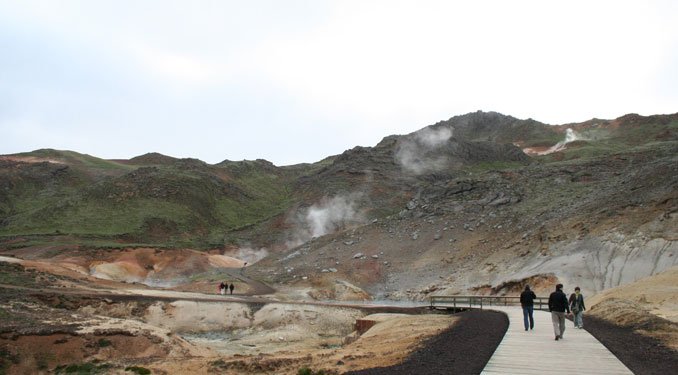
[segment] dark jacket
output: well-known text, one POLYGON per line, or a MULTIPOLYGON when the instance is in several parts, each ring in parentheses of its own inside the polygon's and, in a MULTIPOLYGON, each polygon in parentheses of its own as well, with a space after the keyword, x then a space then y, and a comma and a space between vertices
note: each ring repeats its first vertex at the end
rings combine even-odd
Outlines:
POLYGON ((585 308, 583 296, 580 292, 578 299, 575 292, 570 295, 569 301, 570 309, 574 310, 575 308, 581 311, 587 310, 585 308))
POLYGON ((568 298, 562 290, 557 290, 549 295, 549 311, 563 312, 567 311, 569 313, 570 311, 568 302, 568 298))
POLYGON ((520 296, 520 300, 521 306, 526 307, 533 306, 534 304, 534 299, 536 299, 536 296, 534 292, 530 290, 526 290, 522 292, 520 296))

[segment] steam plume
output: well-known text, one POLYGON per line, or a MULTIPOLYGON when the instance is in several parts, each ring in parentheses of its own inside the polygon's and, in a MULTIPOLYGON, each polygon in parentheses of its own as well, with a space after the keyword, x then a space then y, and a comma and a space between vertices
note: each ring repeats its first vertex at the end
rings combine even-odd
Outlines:
POLYGON ((358 205, 359 200, 362 199, 363 194, 357 193, 347 195, 340 195, 329 198, 325 198, 307 209, 300 212, 296 219, 297 232, 293 234, 293 240, 288 243, 288 246, 296 246, 309 240, 314 237, 318 237, 327 234, 332 233, 339 229, 352 224, 358 224, 365 221, 363 213, 359 210, 358 205))
POLYGON ((578 140, 585 139, 576 133, 571 128, 567 128, 566 131, 565 139, 559 142, 547 150, 540 154, 544 155, 560 151, 564 149, 568 143, 578 140))
POLYGON ((242 247, 233 253, 233 257, 244 261, 251 265, 266 257, 268 255, 268 251, 266 248, 262 248, 256 249, 248 247, 242 247))
POLYGON ((452 129, 447 127, 441 127, 437 129, 425 128, 414 133, 414 137, 401 141, 398 145, 395 155, 395 159, 405 171, 415 174, 419 174, 441 170, 448 164, 448 159, 444 156, 434 155, 430 152, 443 147, 452 136, 452 129))

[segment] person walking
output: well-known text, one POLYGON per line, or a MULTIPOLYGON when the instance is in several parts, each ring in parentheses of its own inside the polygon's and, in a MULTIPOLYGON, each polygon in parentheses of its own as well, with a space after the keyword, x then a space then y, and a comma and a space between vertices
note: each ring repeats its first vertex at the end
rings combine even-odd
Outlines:
POLYGON ((529 285, 526 285, 523 291, 520 296, 520 301, 522 308, 523 312, 524 322, 525 331, 528 331, 528 326, 530 330, 534 328, 533 307, 536 296, 534 292, 530 290, 529 285))
POLYGON ((581 294, 580 287, 577 286, 574 293, 571 294, 569 298, 569 304, 573 315, 574 327, 581 329, 583 328, 583 312, 585 308, 583 295, 581 294))
POLYGON ((225 295, 226 285, 228 284, 224 284, 223 280, 219 285, 219 292, 221 295, 225 295))
POLYGON ((555 340, 563 339, 563 335, 565 330, 565 312, 570 313, 568 298, 562 290, 564 285, 558 283, 554 292, 550 294, 548 303, 552 318, 552 320, 555 336, 555 340))
POLYGON ((229 287, 230 291, 231 296, 233 293, 234 287, 234 283, 231 283, 229 287))

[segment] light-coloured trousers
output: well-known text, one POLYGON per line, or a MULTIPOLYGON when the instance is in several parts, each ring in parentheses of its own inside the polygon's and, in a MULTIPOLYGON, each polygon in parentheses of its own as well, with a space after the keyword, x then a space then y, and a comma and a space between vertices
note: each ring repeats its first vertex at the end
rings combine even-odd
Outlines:
POLYGON ((584 311, 580 310, 575 314, 574 315, 574 326, 577 327, 583 328, 583 312, 584 311))
POLYGON ((551 314, 554 331, 555 335, 558 336, 562 337, 565 330, 565 313, 563 312, 552 311, 551 314))

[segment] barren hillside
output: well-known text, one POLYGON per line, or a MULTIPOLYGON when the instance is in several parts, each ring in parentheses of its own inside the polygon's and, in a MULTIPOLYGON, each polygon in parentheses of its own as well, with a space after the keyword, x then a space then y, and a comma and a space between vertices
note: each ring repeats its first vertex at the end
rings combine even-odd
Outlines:
POLYGON ((379 311, 421 313, 411 306, 432 296, 460 294, 515 295, 527 284, 543 296, 561 281, 567 292, 580 285, 587 299, 591 314, 676 347, 675 273, 678 257, 678 114, 650 116, 627 115, 617 119, 553 126, 494 113, 477 112, 451 118, 407 135, 389 135, 373 147, 356 147, 313 164, 278 167, 264 160, 209 163, 151 153, 128 160, 104 160, 70 151, 40 150, 0 158, 0 373, 84 371, 124 372, 131 365, 161 373, 295 373, 304 365, 340 372, 396 364, 428 338, 456 322, 448 317, 365 316, 379 311), (221 281, 234 285, 235 293, 221 296, 216 288, 221 281), (364 319, 373 327, 365 334, 355 321, 364 319), (352 305, 351 301, 374 300, 374 306, 352 305))

